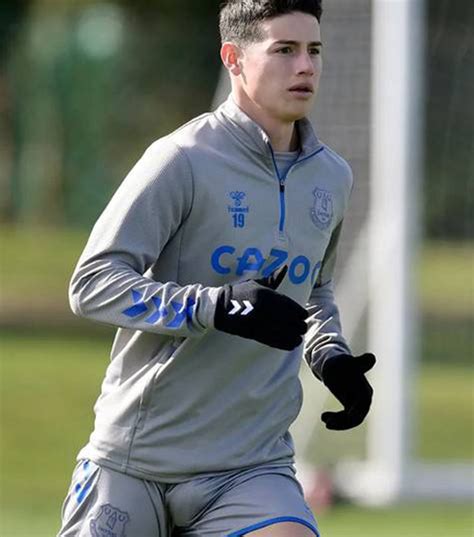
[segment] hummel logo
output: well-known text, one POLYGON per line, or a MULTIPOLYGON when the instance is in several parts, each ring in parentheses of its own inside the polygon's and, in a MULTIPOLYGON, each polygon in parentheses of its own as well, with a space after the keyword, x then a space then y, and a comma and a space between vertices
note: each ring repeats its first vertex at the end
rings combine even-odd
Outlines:
POLYGON ((243 304, 242 305, 236 300, 231 300, 232 306, 233 304, 233 308, 229 313, 229 315, 233 315, 237 313, 241 315, 246 315, 251 312, 254 308, 252 304, 247 300, 243 300, 243 304), (244 311, 240 311, 240 310, 245 307, 244 311))

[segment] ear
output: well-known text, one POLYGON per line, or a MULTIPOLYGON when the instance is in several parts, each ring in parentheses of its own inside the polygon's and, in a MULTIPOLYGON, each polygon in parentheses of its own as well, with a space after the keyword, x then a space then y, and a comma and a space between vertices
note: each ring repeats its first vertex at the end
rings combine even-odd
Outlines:
POLYGON ((236 76, 240 75, 242 71, 240 63, 241 51, 239 47, 235 44, 230 42, 226 42, 222 44, 220 53, 221 59, 223 63, 226 68, 232 75, 236 76))

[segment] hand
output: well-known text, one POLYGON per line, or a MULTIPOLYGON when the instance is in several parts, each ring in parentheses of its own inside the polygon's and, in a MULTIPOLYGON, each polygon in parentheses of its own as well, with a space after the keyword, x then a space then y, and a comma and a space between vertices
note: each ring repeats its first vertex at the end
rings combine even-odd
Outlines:
POLYGON ((356 357, 345 354, 332 357, 327 359, 323 366, 322 375, 323 382, 338 400, 342 403, 344 410, 337 412, 325 412, 320 416, 327 428, 333 430, 346 430, 357 426, 362 423, 369 411, 371 405, 373 390, 364 374, 373 367, 376 361, 375 356, 369 352, 356 357))
POLYGON ((284 350, 291 350, 300 345, 307 330, 305 320, 308 316, 308 312, 294 300, 276 291, 286 274, 288 267, 284 266, 267 277, 256 280, 248 280, 232 285, 224 285, 219 293, 215 312, 214 325, 216 329, 227 333, 254 340, 272 347, 284 350))

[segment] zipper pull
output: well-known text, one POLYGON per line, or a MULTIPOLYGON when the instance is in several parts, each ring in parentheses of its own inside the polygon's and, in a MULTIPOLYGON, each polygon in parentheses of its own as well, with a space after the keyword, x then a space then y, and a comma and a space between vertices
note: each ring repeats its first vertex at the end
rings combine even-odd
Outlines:
POLYGON ((285 183, 284 179, 280 179, 279 183, 280 187, 280 192, 284 192, 285 188, 285 183))

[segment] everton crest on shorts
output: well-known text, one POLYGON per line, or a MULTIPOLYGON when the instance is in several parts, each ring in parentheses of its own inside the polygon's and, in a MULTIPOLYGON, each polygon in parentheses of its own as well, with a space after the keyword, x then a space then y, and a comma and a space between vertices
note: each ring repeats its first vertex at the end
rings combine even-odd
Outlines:
POLYGON ((90 522, 90 529, 93 537, 126 537, 125 528, 130 519, 128 513, 122 511, 109 504, 101 505, 98 516, 90 522))
POLYGON ((332 221, 333 215, 333 200, 331 192, 318 188, 313 191, 314 198, 313 205, 310 212, 313 223, 320 229, 325 229, 329 227, 332 221))

